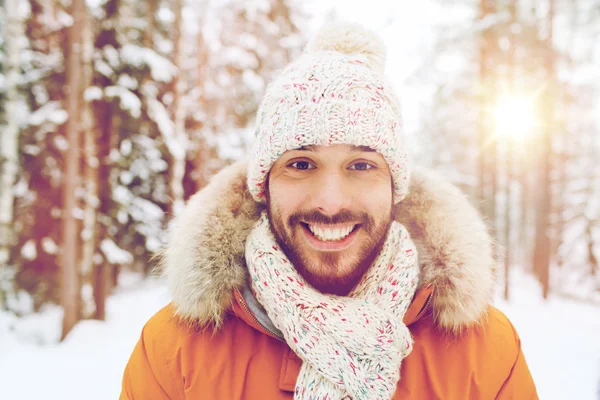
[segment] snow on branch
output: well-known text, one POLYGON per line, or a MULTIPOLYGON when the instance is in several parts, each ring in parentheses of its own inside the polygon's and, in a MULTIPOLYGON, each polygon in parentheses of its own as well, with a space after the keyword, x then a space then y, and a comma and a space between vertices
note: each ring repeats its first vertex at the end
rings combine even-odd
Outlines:
POLYGON ((177 69, 174 64, 166 58, 160 55, 151 49, 130 44, 126 44, 120 49, 121 58, 124 62, 139 68, 146 64, 149 67, 152 78, 157 81, 164 82, 169 82, 177 72, 177 69))
POLYGON ((157 125, 160 132, 171 155, 176 159, 182 159, 186 157, 187 137, 184 135, 176 135, 174 123, 164 105, 155 98, 150 97, 147 99, 148 105, 148 112, 149 116, 157 125))
POLYGON ((109 263, 122 265, 129 264, 133 263, 133 256, 127 251, 122 249, 118 246, 110 239, 105 239, 100 243, 100 248, 109 263))
POLYGON ((258 60, 254 54, 239 47, 228 47, 221 52, 221 58, 218 64, 221 65, 231 65, 236 67, 242 70, 249 68, 250 69, 254 69, 258 68, 259 64, 258 60))
POLYGON ((132 92, 128 89, 124 87, 120 86, 107 86, 104 91, 107 97, 107 98, 111 98, 118 97, 120 100, 120 105, 122 109, 128 111, 133 118, 139 118, 141 114, 141 100, 132 92))
POLYGON ((32 126, 39 126, 46 122, 50 122, 56 125, 60 125, 64 123, 68 118, 68 114, 62 107, 60 102, 56 101, 50 101, 35 111, 30 114, 28 120, 28 124, 32 126))

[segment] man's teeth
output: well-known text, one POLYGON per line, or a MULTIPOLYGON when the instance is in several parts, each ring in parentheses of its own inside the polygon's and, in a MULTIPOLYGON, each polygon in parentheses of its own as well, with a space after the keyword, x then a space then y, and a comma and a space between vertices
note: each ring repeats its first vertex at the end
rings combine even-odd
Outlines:
POLYGON ((310 231, 319 239, 323 241, 333 241, 340 240, 344 238, 350 234, 354 229, 355 225, 349 225, 345 227, 328 228, 323 226, 318 226, 308 225, 310 231))

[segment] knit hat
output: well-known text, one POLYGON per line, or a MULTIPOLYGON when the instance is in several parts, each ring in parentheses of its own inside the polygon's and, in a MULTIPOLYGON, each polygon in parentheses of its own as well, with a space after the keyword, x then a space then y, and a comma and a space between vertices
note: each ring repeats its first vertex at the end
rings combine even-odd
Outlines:
POLYGON ((265 182, 272 165, 284 152, 310 145, 344 144, 369 147, 382 154, 388 164, 393 180, 394 203, 401 201, 407 194, 409 183, 408 159, 402 134, 401 121, 398 102, 389 84, 384 78, 385 49, 381 40, 372 32, 356 24, 340 23, 325 26, 309 44, 303 54, 288 66, 269 84, 257 114, 256 127, 256 137, 248 168, 248 187, 255 200, 265 202, 265 182))

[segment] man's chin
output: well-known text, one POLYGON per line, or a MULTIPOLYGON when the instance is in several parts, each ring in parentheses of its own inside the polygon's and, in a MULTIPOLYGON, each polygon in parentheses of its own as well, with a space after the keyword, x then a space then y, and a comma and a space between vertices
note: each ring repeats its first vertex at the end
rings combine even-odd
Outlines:
POLYGON ((301 262, 297 262, 293 265, 297 271, 305 280, 309 284, 314 288, 322 293, 340 295, 347 295, 358 283, 366 271, 366 269, 359 266, 355 268, 348 268, 348 265, 342 266, 335 262, 323 263, 319 263, 317 268, 314 263, 309 266, 301 262))

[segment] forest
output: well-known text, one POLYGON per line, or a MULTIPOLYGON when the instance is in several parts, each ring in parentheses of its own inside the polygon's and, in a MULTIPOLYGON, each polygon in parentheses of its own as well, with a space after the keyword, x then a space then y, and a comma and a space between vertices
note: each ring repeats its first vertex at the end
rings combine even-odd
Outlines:
MULTIPOLYGON (((161 248, 168 225, 190 196, 204 186, 219 169, 245 156, 253 139, 254 116, 267 83, 276 72, 301 53, 315 24, 315 12, 306 3, 294 0, 208 1, 174 0, 5 0, 0 7, 0 309, 21 318, 54 303, 63 309, 62 339, 83 319, 106 319, 106 300, 117 287, 124 271, 151 276, 156 265, 152 255, 161 248)), ((401 40, 430 43, 413 56, 411 73, 391 77, 397 87, 419 94, 420 103, 400 93, 413 160, 443 172, 476 203, 496 240, 499 290, 506 299, 511 298, 511 278, 516 270, 535 277, 544 298, 553 295, 600 305, 600 39, 600 3, 589 0, 479 0, 457 4, 463 24, 441 19, 427 36, 406 39, 395 34, 398 22, 393 12, 376 27, 388 41, 389 64, 394 67, 404 62, 394 46, 401 40)), ((336 11, 327 11, 320 20, 338 19, 336 11)))

